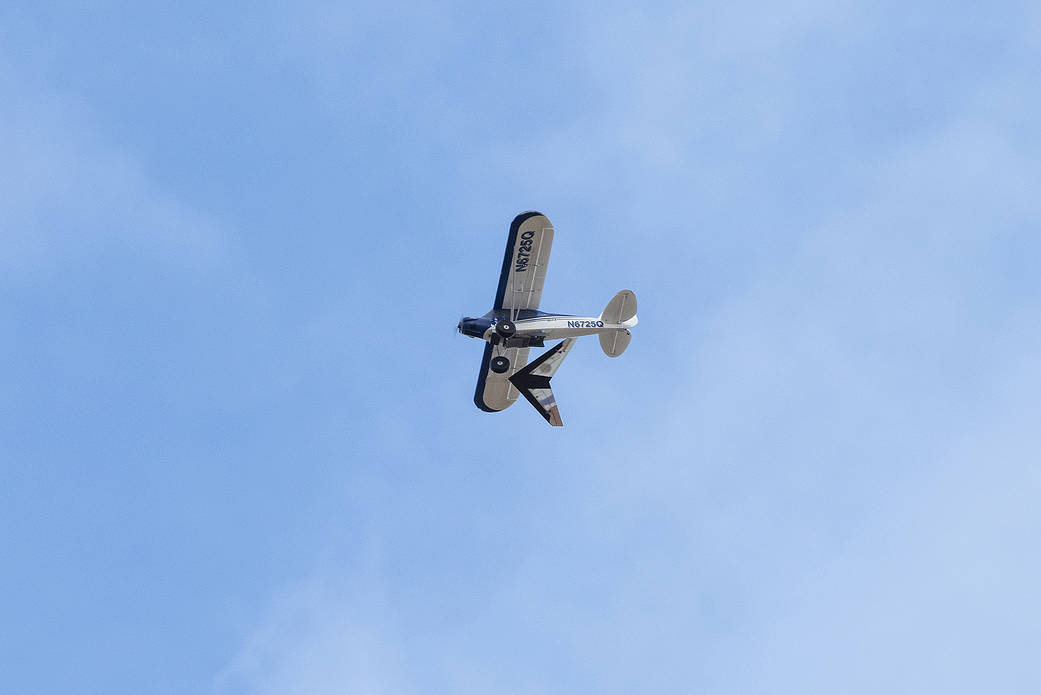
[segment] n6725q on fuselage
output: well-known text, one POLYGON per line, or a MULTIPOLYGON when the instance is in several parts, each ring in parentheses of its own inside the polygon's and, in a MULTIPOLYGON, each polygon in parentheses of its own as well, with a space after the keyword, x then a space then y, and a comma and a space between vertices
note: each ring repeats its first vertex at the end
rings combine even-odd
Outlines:
POLYGON ((552 425, 561 425, 561 420, 548 381, 562 362, 577 337, 596 334, 606 355, 616 357, 624 352, 631 339, 630 329, 637 324, 635 294, 628 289, 618 292, 599 316, 576 316, 539 311, 539 306, 555 230, 548 219, 539 212, 526 212, 516 217, 511 224, 493 310, 480 317, 467 317, 460 320, 457 330, 465 335, 487 341, 474 398, 479 409, 490 412, 501 411, 513 404, 519 395, 524 395, 552 425), (544 347, 545 340, 565 339, 528 365, 527 360, 530 347, 544 347))

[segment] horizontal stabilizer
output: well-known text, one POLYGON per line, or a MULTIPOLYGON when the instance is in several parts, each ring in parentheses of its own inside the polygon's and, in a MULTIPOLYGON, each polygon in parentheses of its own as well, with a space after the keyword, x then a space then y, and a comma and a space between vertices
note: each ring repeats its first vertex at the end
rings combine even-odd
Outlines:
POLYGON ((631 334, 629 330, 623 328, 599 334, 600 345, 606 355, 610 357, 616 357, 622 354, 629 345, 631 338, 631 334))
POLYGON ((631 290, 622 290, 615 295, 605 308, 600 318, 607 324, 616 324, 626 322, 637 314, 637 303, 635 295, 631 290))
POLYGON ((562 426, 562 421, 550 385, 550 380, 560 366, 576 339, 569 338, 564 340, 511 376, 509 380, 545 419, 553 426, 562 426))

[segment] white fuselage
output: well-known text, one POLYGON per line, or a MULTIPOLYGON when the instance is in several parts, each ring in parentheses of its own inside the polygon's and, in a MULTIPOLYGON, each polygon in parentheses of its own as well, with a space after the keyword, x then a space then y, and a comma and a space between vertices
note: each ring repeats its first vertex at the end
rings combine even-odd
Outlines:
MULTIPOLYGON (((633 328, 638 322, 636 315, 622 323, 606 323, 598 317, 564 316, 542 316, 534 318, 515 321, 517 337, 539 336, 551 340, 605 333, 616 330, 633 328)), ((488 340, 496 333, 494 324, 485 332, 484 339, 488 340)))

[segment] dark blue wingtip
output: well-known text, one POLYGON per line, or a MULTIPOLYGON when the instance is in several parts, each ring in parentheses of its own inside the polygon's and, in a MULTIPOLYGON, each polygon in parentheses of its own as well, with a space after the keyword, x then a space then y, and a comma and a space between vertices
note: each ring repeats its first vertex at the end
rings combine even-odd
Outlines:
POLYGON ((483 398, 486 381, 493 349, 491 344, 487 343, 485 348, 474 396, 474 404, 481 410, 487 412, 500 412, 491 408, 485 403, 483 398))
POLYGON ((528 211, 517 215, 511 223, 510 227, 500 274, 500 279, 493 307, 494 310, 499 310, 503 308, 503 302, 507 283, 513 258, 513 253, 519 228, 523 222, 532 217, 543 214, 541 212, 533 211, 528 211))

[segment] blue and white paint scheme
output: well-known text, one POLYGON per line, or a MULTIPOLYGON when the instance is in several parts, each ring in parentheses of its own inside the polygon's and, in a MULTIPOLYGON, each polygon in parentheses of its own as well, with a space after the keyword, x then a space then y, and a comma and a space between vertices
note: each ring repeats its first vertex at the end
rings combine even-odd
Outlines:
POLYGON ((561 420, 549 387, 549 379, 566 356, 576 337, 598 334, 602 350, 610 357, 617 357, 625 350, 631 339, 630 329, 638 324, 636 296, 630 289, 617 292, 599 316, 577 316, 539 311, 539 307, 555 230, 547 218, 539 212, 526 212, 517 216, 511 224, 493 309, 480 317, 462 318, 457 326, 459 333, 484 340, 486 344, 474 400, 479 409, 489 412, 498 412, 512 405, 520 395, 525 395, 551 425, 561 425, 561 420), (530 347, 543 347, 546 340, 565 340, 537 359, 538 369, 525 370, 530 347))

